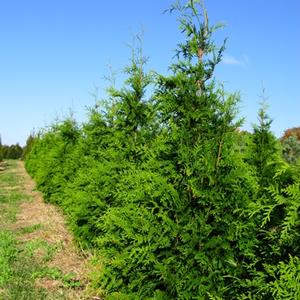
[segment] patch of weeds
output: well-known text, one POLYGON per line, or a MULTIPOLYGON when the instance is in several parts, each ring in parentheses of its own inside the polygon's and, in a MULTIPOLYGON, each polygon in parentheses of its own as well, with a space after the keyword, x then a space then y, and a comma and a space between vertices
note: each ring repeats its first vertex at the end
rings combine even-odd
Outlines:
POLYGON ((8 159, 4 161, 3 164, 8 168, 16 168, 18 160, 12 159, 8 159))
POLYGON ((8 282, 6 286, 6 290, 8 291, 8 299, 46 299, 47 292, 44 288, 36 287, 34 278, 31 276, 39 267, 37 263, 22 253, 21 253, 14 263, 12 265, 12 272, 13 270, 12 276, 8 282))
POLYGON ((4 173, 0 173, 0 183, 2 187, 7 186, 17 186, 19 181, 16 174, 12 172, 9 172, 5 171, 4 173))
POLYGON ((0 288, 11 278, 12 274, 11 267, 10 267, 12 263, 15 259, 17 253, 16 242, 11 233, 4 231, 0 231, 0 288))
POLYGON ((29 196, 24 194, 17 191, 12 190, 8 193, 4 193, 0 194, 0 203, 7 203, 14 204, 21 201, 28 200, 29 198, 29 196))
POLYGON ((0 193, 2 194, 10 190, 18 189, 20 184, 20 176, 14 172, 17 166, 17 162, 15 161, 7 161, 3 164, 5 164, 5 171, 1 172, 0 173, 0 193))
POLYGON ((31 277, 30 274, 36 266, 33 262, 26 257, 22 255, 22 254, 17 247, 17 242, 12 233, 5 231, 0 231, 0 281, 1 299, 21 299, 43 299, 44 291, 41 289, 35 289, 34 282, 31 277))
POLYGON ((18 213, 19 209, 18 207, 9 205, 1 205, 0 203, 0 212, 1 210, 0 219, 0 225, 2 228, 8 224, 14 222, 16 219, 16 214, 18 213))
POLYGON ((0 204, 4 203, 8 203, 8 199, 9 195, 8 193, 1 193, 0 196, 0 204))
POLYGON ((62 280, 64 286, 70 288, 77 288, 82 287, 82 283, 76 278, 76 274, 74 273, 63 274, 61 281, 62 280))
POLYGON ((47 290, 44 288, 38 288, 32 285, 24 285, 24 281, 20 278, 21 280, 18 282, 14 282, 9 290, 5 290, 5 293, 3 293, 3 298, 0 298, 0 299, 7 300, 23 300, 36 299, 41 300, 52 299, 56 299, 54 298, 49 298, 48 295, 47 290))
MULTIPOLYGON (((1 213, 0 218, 0 224, 3 229, 6 223, 14 222, 16 219, 16 215, 19 210, 19 205, 16 205, 22 202, 21 201, 27 200, 31 197, 19 191, 19 181, 18 176, 15 172, 10 172, 6 171, 0 174, 0 209, 1 213)), ((5 161, 6 164, 10 169, 18 163, 14 161, 5 161)))
POLYGON ((62 273, 58 268, 54 267, 48 267, 46 266, 37 270, 32 274, 32 278, 36 279, 41 278, 45 278, 53 280, 57 280, 61 279, 62 275, 62 273))
POLYGON ((18 204, 23 200, 27 200, 29 196, 23 194, 19 192, 11 190, 11 191, 4 193, 0 193, 0 212, 1 210, 0 219, 0 223, 1 227, 2 227, 8 224, 6 223, 11 223, 16 221, 16 215, 20 209, 18 204))
MULTIPOLYGON (((0 299, 10 300, 47 299, 65 299, 64 291, 61 291, 59 295, 57 291, 52 291, 49 293, 45 287, 37 286, 35 281, 38 279, 47 279, 59 281, 61 287, 73 288, 82 286, 75 278, 73 273, 64 275, 58 268, 46 266, 38 261, 26 248, 20 249, 17 241, 10 232, 0 231, 0 299)), ((41 245, 43 243, 39 242, 28 248, 31 250, 41 245)), ((49 251, 53 252, 53 248, 49 251)), ((47 247, 49 250, 49 244, 47 247)))
POLYGON ((10 193, 6 194, 0 194, 0 208, 1 212, 0 219, 0 224, 10 223, 16 221, 16 214, 18 213, 19 209, 19 205, 17 205, 21 200, 25 200, 28 196, 22 194, 18 192, 12 191, 10 193))
POLYGON ((30 241, 25 244, 24 251, 28 256, 32 257, 39 258, 39 261, 46 263, 53 259, 54 255, 56 254, 58 250, 62 249, 62 245, 61 243, 51 244, 44 240, 40 239, 36 239, 31 241, 30 241))
POLYGON ((23 234, 28 234, 41 229, 43 228, 43 225, 41 224, 33 224, 35 225, 25 227, 20 229, 20 233, 23 234))
POLYGON ((39 270, 33 274, 33 278, 38 279, 47 279, 59 281, 63 287, 70 288, 77 288, 82 287, 82 283, 76 278, 76 274, 74 273, 70 273, 64 274, 61 270, 56 267, 44 267, 39 270))
POLYGON ((65 298, 63 294, 59 296, 58 294, 51 292, 51 294, 43 287, 36 286, 36 279, 41 278, 48 278, 54 280, 59 280, 62 282, 61 287, 64 283, 62 279, 63 275, 61 271, 55 268, 46 267, 38 262, 33 256, 28 255, 28 252, 23 249, 19 249, 17 241, 13 237, 12 233, 6 232, 0 232, 0 299, 10 300, 47 299, 63 299, 65 298))

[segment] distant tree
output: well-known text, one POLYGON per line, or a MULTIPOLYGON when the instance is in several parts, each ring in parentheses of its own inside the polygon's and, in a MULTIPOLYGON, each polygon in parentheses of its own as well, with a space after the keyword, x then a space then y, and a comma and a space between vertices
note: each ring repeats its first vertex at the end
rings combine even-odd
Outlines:
POLYGON ((299 142, 300 140, 300 127, 292 127, 294 128, 290 128, 286 130, 285 129, 283 136, 282 135, 281 140, 282 142, 287 139, 291 136, 294 136, 299 142))
POLYGON ((294 164, 295 164, 300 157, 300 142, 295 135, 292 135, 282 141, 282 151, 284 159, 289 163, 294 164))
POLYGON ((270 182, 275 174, 277 169, 277 164, 280 160, 279 151, 280 147, 279 143, 276 138, 271 131, 272 120, 267 113, 268 106, 264 99, 258 112, 258 124, 253 126, 252 143, 250 146, 250 158, 248 162, 255 168, 262 189, 270 184, 270 182))
POLYGON ((26 157, 30 152, 33 146, 35 140, 35 136, 34 133, 31 133, 28 137, 26 141, 26 144, 23 149, 22 154, 22 159, 25 159, 26 157))
POLYGON ((21 158, 23 150, 23 148, 17 143, 18 144, 7 146, 9 145, 4 145, 0 144, 0 161, 4 159, 17 159, 21 158))
POLYGON ((23 150, 23 149, 17 142, 17 144, 9 146, 8 145, 7 155, 6 153, 7 157, 5 158, 10 159, 17 159, 21 158, 23 150))
POLYGON ((8 155, 9 146, 5 145, 3 145, 1 146, 1 150, 3 158, 3 159, 7 159, 8 155))

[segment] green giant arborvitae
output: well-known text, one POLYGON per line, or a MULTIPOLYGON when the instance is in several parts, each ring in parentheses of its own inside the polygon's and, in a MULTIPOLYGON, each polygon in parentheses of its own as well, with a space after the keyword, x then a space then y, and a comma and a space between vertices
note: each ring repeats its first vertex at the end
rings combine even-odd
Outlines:
POLYGON ((251 140, 252 144, 250 146, 250 154, 248 162, 254 166, 256 173, 258 177, 261 188, 267 187, 270 183, 281 161, 280 154, 280 148, 279 143, 275 136, 272 134, 271 129, 272 120, 267 113, 267 106, 266 102, 263 102, 259 110, 258 115, 258 125, 253 125, 253 132, 251 140))
POLYGON ((100 104, 90 110, 89 120, 83 127, 83 134, 77 146, 77 151, 82 154, 80 158, 81 165, 77 170, 73 180, 68 183, 65 190, 66 194, 64 206, 70 217, 71 225, 79 240, 88 244, 94 244, 97 236, 102 234, 98 225, 101 217, 108 208, 118 206, 119 202, 116 196, 118 182, 141 161, 147 144, 151 142, 151 121, 153 114, 150 101, 145 94, 147 88, 152 81, 151 75, 145 72, 144 67, 146 61, 143 56, 141 50, 133 50, 130 65, 124 70, 128 77, 123 87, 119 89, 112 87, 108 89, 109 100, 105 102, 105 106, 100 104))
POLYGON ((256 223, 257 240, 255 256, 251 264, 247 264, 251 275, 248 279, 242 282, 248 292, 244 294, 251 299, 255 298, 260 299, 291 299, 298 298, 300 294, 299 281, 300 262, 299 258, 300 248, 300 219, 299 215, 300 203, 300 192, 299 169, 284 162, 281 155, 279 142, 271 131, 271 125, 272 121, 266 111, 266 104, 263 103, 259 111, 258 116, 259 124, 254 126, 254 131, 251 138, 249 157, 248 161, 254 168, 258 179, 259 187, 259 191, 255 200, 250 204, 250 219, 256 223))
POLYGON ((80 128, 72 118, 58 123, 35 137, 32 149, 26 157, 26 165, 46 199, 62 206, 78 241, 85 245, 92 246, 101 265, 94 273, 94 283, 108 299, 299 299, 299 253, 300 249, 299 220, 299 165, 290 166, 281 159, 276 140, 270 132, 270 121, 263 108, 260 112, 260 123, 255 129, 253 134, 241 134, 238 129, 240 122, 236 117, 238 94, 227 94, 221 85, 215 84, 214 69, 222 59, 224 45, 217 47, 212 40, 212 33, 220 26, 210 26, 205 8, 196 1, 190 0, 184 5, 177 3, 170 11, 179 13, 180 25, 186 41, 178 45, 177 58, 170 68, 171 74, 167 76, 156 74, 156 83, 153 95, 148 96, 146 89, 153 78, 144 71, 144 59, 140 52, 134 53, 131 64, 126 70, 129 78, 122 89, 109 88, 109 100, 104 110, 97 105, 91 109, 88 121, 80 128))
POLYGON ((235 298, 239 286, 239 278, 248 277, 245 265, 253 256, 254 236, 252 223, 248 222, 244 212, 256 191, 255 181, 241 158, 235 142, 237 138, 236 106, 238 99, 237 95, 227 95, 221 87, 216 86, 213 80, 213 73, 216 66, 221 60, 224 46, 217 48, 211 41, 212 34, 218 26, 210 27, 205 9, 202 7, 202 16, 198 13, 196 1, 189 1, 185 6, 176 5, 172 9, 179 10, 181 18, 181 29, 186 35, 186 42, 179 45, 177 62, 172 65, 173 74, 169 76, 159 76, 155 93, 156 105, 161 123, 160 130, 142 165, 126 175, 119 184, 117 196, 120 206, 108 210, 99 223, 105 234, 98 238, 98 244, 104 258, 104 265, 100 281, 105 289, 113 299, 203 299, 210 297, 222 297, 235 298))
POLYGON ((31 151, 26 156, 25 166, 28 171, 35 180, 39 189, 43 192, 45 200, 59 204, 61 204, 65 185, 72 177, 74 174, 75 165, 71 164, 74 148, 80 135, 79 127, 74 118, 70 117, 60 122, 57 122, 46 130, 42 131, 34 138, 31 151))

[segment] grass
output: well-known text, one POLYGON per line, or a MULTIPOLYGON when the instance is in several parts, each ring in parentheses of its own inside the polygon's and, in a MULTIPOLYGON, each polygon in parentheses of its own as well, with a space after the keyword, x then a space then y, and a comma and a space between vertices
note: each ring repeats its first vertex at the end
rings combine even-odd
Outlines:
POLYGON ((76 280, 74 274, 65 274, 56 267, 49 267, 47 264, 62 247, 60 243, 53 244, 41 239, 25 240, 21 237, 27 235, 43 228, 42 224, 36 224, 22 228, 17 229, 13 226, 16 219, 17 214, 20 210, 20 205, 25 201, 29 201, 31 198, 22 191, 22 183, 21 179, 16 171, 17 161, 8 161, 5 166, 6 170, 0 172, 0 277, 0 300, 54 299, 70 299, 65 291, 68 289, 75 289, 81 286, 81 283, 76 280), (38 282, 54 283, 54 280, 58 288, 50 290, 48 284, 38 284, 38 282))
POLYGON ((46 289, 37 288, 31 275, 39 269, 39 267, 34 260, 27 256, 25 252, 19 249, 17 240, 14 238, 13 233, 2 231, 0 234, 1 241, 0 246, 1 263, 0 264, 0 286, 2 291, 0 294, 0 299, 46 299, 46 289))
POLYGON ((34 224, 34 225, 21 228, 20 231, 21 234, 28 234, 33 232, 37 230, 43 229, 43 225, 41 224, 34 224))
POLYGON ((37 238, 26 243, 24 248, 24 252, 28 255, 26 256, 34 258, 37 260, 41 261, 42 263, 46 263, 52 260, 57 251, 62 247, 60 244, 50 244, 44 240, 37 238))

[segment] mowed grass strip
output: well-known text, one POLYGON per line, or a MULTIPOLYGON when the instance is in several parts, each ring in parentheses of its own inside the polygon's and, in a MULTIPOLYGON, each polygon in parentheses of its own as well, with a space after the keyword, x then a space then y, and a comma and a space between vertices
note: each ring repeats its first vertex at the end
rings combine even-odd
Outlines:
POLYGON ((49 243, 43 240, 32 240, 26 241, 22 240, 22 236, 44 228, 41 224, 37 224, 23 228, 15 228, 16 216, 20 212, 22 202, 31 200, 30 196, 26 195, 22 187, 22 179, 17 171, 17 161, 7 161, 5 164, 5 170, 0 172, 0 300, 10 300, 47 299, 69 299, 67 289, 79 287, 80 283, 73 279, 73 274, 65 274, 57 268, 48 266, 47 264, 61 247, 59 244, 55 245, 49 243), (43 283, 51 282, 51 286, 43 283))
POLYGON ((31 275, 37 268, 35 261, 29 258, 23 250, 21 249, 16 237, 17 233, 11 230, 11 225, 16 221, 16 215, 20 209, 20 203, 29 198, 21 192, 20 183, 20 179, 15 172, 17 164, 17 161, 9 161, 4 164, 5 171, 0 171, 0 299, 45 299, 46 295, 45 291, 35 287, 34 282, 31 275))

